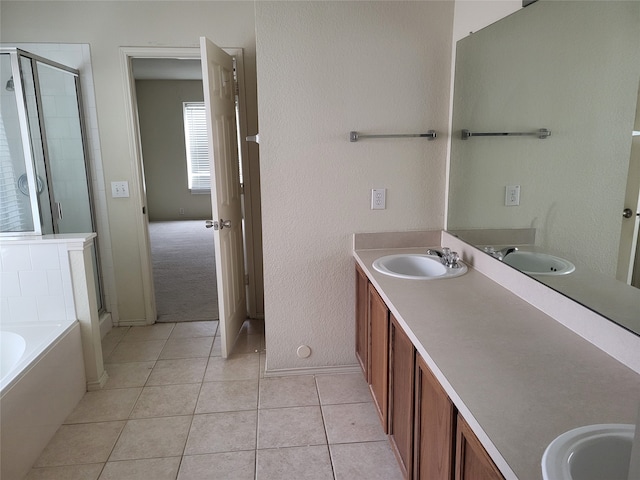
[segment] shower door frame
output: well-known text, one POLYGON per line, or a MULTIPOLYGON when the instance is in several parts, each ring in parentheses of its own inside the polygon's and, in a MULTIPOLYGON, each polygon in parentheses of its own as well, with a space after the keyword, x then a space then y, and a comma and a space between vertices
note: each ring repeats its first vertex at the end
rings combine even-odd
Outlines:
MULTIPOLYGON (((86 125, 83 112, 84 108, 79 70, 16 47, 0 47, 0 54, 9 54, 11 61, 12 72, 20 126, 21 138, 23 145, 24 159, 29 189, 30 204, 33 218, 34 231, 22 232, 0 232, 0 236, 31 235, 35 236, 42 235, 42 224, 40 203, 38 199, 35 159, 31 137, 31 130, 28 119, 28 114, 20 61, 20 56, 29 59, 33 75, 36 103, 38 125, 40 132, 41 142, 50 206, 54 234, 58 233, 58 222, 61 217, 54 214, 53 206, 57 205, 51 170, 51 161, 47 141, 47 135, 43 111, 37 62, 73 75, 78 113, 78 118, 85 171, 85 182, 87 187, 88 205, 91 221, 91 232, 97 232, 97 226, 91 175, 90 160, 88 153, 88 146, 86 125)), ((97 236, 94 240, 94 247, 98 302, 100 312, 106 311, 105 306, 103 278, 102 279, 99 243, 97 236)))
POLYGON ((33 230, 27 231, 18 231, 0 232, 0 237, 6 237, 20 235, 42 235, 42 225, 40 219, 40 212, 37 188, 34 157, 32 147, 27 114, 26 99, 24 92, 21 71, 19 61, 19 55, 24 51, 14 48, 0 47, 0 54, 5 54, 9 55, 11 66, 11 70, 14 86, 14 94, 16 101, 17 110, 25 169, 29 191, 29 197, 31 214, 32 218, 33 230))

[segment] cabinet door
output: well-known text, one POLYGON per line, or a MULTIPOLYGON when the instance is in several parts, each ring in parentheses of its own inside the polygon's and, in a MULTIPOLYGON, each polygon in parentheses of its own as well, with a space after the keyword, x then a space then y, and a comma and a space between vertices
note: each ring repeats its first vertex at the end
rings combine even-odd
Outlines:
POLYGON ((457 425, 456 458, 455 480, 503 480, 504 478, 491 459, 484 448, 461 415, 458 414, 457 425))
POLYGON ((421 356, 418 355, 416 361, 415 410, 415 430, 414 437, 415 441, 414 478, 421 480, 451 480, 454 467, 453 462, 454 444, 454 426, 455 414, 454 407, 448 396, 430 370, 421 356))
POLYGON ((368 295, 368 279, 360 267, 356 263, 356 326, 355 349, 356 355, 368 384, 370 383, 369 374, 369 328, 368 295))
POLYGON ((388 351, 389 327, 389 313, 385 304, 373 286, 369 283, 369 309, 370 331, 370 366, 369 377, 370 389, 384 428, 385 433, 388 433, 388 351))
POLYGON ((414 385, 415 349, 410 339, 404 332, 393 315, 390 316, 389 379, 389 438, 405 478, 412 478, 413 450, 413 419, 414 385))

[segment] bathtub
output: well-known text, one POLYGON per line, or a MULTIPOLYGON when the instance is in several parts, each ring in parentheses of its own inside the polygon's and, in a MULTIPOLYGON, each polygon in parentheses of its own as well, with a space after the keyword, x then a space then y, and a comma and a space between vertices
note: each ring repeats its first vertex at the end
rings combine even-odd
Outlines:
POLYGON ((0 410, 1 440, 0 477, 4 480, 19 480, 24 477, 67 416, 71 413, 86 391, 86 384, 79 321, 56 323, 32 323, 0 324, 0 410))

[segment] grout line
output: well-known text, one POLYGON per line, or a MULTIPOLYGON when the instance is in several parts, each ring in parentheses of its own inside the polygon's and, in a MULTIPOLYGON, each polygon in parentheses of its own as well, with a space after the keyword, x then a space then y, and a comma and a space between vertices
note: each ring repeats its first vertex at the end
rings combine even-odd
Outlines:
POLYGON ((318 376, 314 374, 314 383, 316 387, 316 392, 318 397, 321 416, 323 424, 323 428, 325 436, 326 446, 332 473, 334 480, 336 479, 336 474, 335 467, 331 450, 329 442, 325 414, 324 410, 318 382, 318 376))

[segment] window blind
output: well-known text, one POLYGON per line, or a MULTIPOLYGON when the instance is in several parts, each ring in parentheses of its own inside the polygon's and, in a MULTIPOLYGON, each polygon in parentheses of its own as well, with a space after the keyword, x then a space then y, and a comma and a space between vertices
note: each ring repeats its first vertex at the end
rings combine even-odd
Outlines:
POLYGON ((195 193, 201 192, 202 193, 209 192, 211 188, 211 184, 210 161, 208 151, 205 110, 204 102, 183 102, 186 153, 188 174, 188 188, 195 193))

